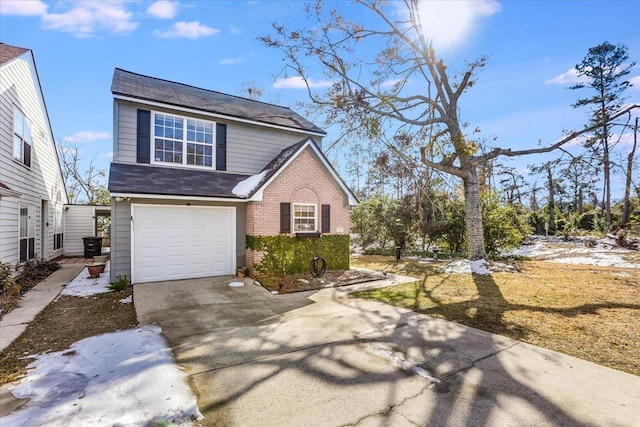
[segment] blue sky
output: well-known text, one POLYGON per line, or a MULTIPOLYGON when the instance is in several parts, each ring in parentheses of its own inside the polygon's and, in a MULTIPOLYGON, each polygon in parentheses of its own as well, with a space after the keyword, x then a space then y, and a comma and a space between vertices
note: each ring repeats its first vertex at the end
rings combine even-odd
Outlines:
MULTIPOLYGON (((112 101, 110 86, 114 67, 120 67, 135 72, 237 95, 247 81, 265 90, 264 101, 290 106, 299 101, 307 101, 306 92, 295 79, 282 80, 282 61, 276 51, 263 47, 256 37, 270 33, 271 23, 287 21, 291 26, 304 25, 304 3, 300 1, 89 1, 85 2, 0 0, 0 39, 5 43, 33 49, 56 140, 76 142, 85 160, 94 158, 100 167, 107 169, 112 149, 112 101)), ((640 1, 479 1, 430 2, 429 10, 435 45, 453 70, 483 55, 489 55, 489 60, 476 85, 461 100, 461 116, 474 127, 479 126, 485 139, 497 138, 497 145, 516 149, 536 146, 538 141, 553 142, 561 136, 563 130, 580 128, 588 119, 587 111, 571 109, 571 103, 588 93, 566 89, 576 81, 571 69, 587 54, 587 49, 604 41, 626 44, 632 60, 640 62, 640 1)), ((629 102, 640 102, 640 67, 636 66, 630 74, 636 86, 627 91, 629 102)), ((330 4, 350 14, 357 10, 351 3, 334 1, 330 4)), ((518 159, 514 164, 525 173, 524 167, 538 159, 518 159)), ((329 157, 342 161, 341 153, 329 153, 329 157)), ((321 87, 324 82, 318 69, 316 80, 321 87)))

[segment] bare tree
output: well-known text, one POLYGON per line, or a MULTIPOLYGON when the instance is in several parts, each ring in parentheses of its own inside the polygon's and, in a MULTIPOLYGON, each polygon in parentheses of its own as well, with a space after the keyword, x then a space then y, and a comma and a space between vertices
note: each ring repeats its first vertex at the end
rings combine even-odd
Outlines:
POLYGON ((465 134, 458 102, 463 93, 475 84, 478 72, 485 66, 484 56, 467 64, 460 74, 451 74, 443 60, 438 57, 424 31, 417 0, 405 0, 401 2, 387 2, 379 0, 355 0, 362 9, 360 15, 366 14, 374 19, 365 27, 344 17, 337 10, 324 8, 322 0, 307 8, 307 26, 299 29, 290 29, 280 24, 273 24, 274 34, 260 37, 264 45, 278 49, 283 55, 285 62, 285 75, 293 74, 305 81, 312 104, 326 112, 326 124, 340 126, 344 133, 359 133, 371 140, 387 132, 412 136, 410 145, 419 146, 419 157, 415 158, 404 147, 391 144, 387 145, 388 150, 409 164, 419 163, 462 179, 464 189, 467 253, 470 259, 485 258, 484 232, 480 196, 478 166, 499 156, 515 156, 552 151, 581 134, 595 129, 590 127, 571 134, 548 147, 520 151, 498 148, 479 154, 480 143, 465 134), (321 66, 325 78, 332 82, 331 88, 321 91, 315 90, 308 66, 310 62, 321 66))
POLYGON ((57 145, 65 184, 68 194, 70 203, 85 203, 91 205, 110 205, 110 196, 106 186, 106 171, 97 168, 94 163, 95 157, 91 160, 86 168, 82 167, 80 153, 76 144, 67 144, 58 142, 57 145))

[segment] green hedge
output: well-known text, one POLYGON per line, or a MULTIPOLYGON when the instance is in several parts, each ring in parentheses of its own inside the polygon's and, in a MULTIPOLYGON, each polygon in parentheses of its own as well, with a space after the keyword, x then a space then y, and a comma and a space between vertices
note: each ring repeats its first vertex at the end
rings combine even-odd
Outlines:
POLYGON ((306 238, 300 239, 288 235, 266 236, 256 236, 246 235, 246 248, 265 253, 262 261, 254 266, 257 270, 274 274, 286 274, 309 273, 311 260, 316 256, 324 258, 327 264, 327 270, 349 270, 349 235, 324 235, 318 238, 306 238))

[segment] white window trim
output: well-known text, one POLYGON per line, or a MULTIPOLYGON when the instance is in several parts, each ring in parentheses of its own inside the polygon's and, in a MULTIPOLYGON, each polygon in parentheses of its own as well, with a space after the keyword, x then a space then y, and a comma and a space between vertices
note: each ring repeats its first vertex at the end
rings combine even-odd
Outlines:
POLYGON ((318 205, 311 203, 292 203, 292 229, 294 233, 314 233, 318 231, 318 205), (311 206, 314 208, 314 230, 296 230, 296 219, 308 219, 305 217, 296 217, 295 212, 296 212, 296 208, 296 207, 304 206, 306 207, 311 206))
POLYGON ((35 206, 27 204, 20 203, 18 206, 18 237, 17 241, 18 249, 18 260, 20 260, 20 244, 22 240, 34 239, 34 257, 29 259, 28 252, 28 241, 27 244, 27 260, 34 259, 36 258, 36 254, 37 252, 35 247, 36 223, 35 210, 35 206), (21 214, 21 210, 25 208, 27 209, 27 235, 24 237, 21 236, 20 222, 21 214))
MULTIPOLYGON (((177 166, 196 169, 209 170, 216 170, 216 159, 217 123, 214 121, 159 111, 152 111, 150 123, 151 130, 150 135, 150 159, 152 164, 177 166), (183 137, 182 142, 183 146, 182 157, 182 163, 155 161, 155 141, 156 137, 155 132, 155 118, 157 114, 179 118, 183 120, 183 137), (203 121, 211 123, 213 124, 212 147, 212 165, 208 166, 192 165, 187 163, 187 145, 190 141, 187 140, 187 119, 203 121)), ((205 145, 206 144, 196 143, 195 144, 205 145)), ((163 137, 158 137, 162 139, 167 139, 163 137)))
POLYGON ((12 147, 13 154, 12 156, 13 160, 19 163, 24 167, 31 168, 31 163, 33 159, 33 124, 29 119, 19 108, 14 105, 13 108, 12 147), (29 141, 24 138, 24 125, 20 135, 16 134, 15 129, 16 123, 16 112, 20 114, 24 121, 28 122, 29 126, 30 126, 31 140, 29 141), (30 152, 29 165, 26 164, 24 156, 25 156, 24 149, 24 143, 30 146, 31 150, 30 152), (20 153, 15 152, 15 139, 16 135, 21 141, 20 148, 20 153), (15 155, 19 153, 19 158, 15 155))
POLYGON ((56 235, 60 234, 64 234, 64 212, 62 206, 55 206, 54 210, 53 227, 53 241, 54 251, 62 250, 64 247, 64 237, 61 238, 60 247, 55 248, 56 239, 56 235))

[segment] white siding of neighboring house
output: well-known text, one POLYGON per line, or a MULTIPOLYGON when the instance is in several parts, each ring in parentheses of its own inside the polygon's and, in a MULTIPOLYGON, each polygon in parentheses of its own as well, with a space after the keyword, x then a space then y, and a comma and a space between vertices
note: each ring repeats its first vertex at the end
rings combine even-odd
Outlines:
MULTIPOLYGON (((114 140, 114 162, 131 163, 136 163, 137 117, 137 108, 164 112, 188 117, 192 117, 227 124, 227 172, 243 174, 254 174, 258 172, 285 148, 299 142, 310 135, 304 133, 284 130, 232 121, 216 119, 205 115, 195 115, 169 109, 151 108, 145 105, 132 103, 128 101, 116 100, 117 105, 114 109, 118 122, 114 129, 118 136, 114 140)), ((321 137, 313 136, 316 141, 320 144, 321 137)))
POLYGON ((95 206, 81 205, 69 205, 65 207, 65 217, 64 256, 80 256, 84 254, 84 244, 83 237, 91 237, 96 235, 96 231, 95 206))
POLYGON ((0 260, 14 264, 18 261, 19 251, 18 235, 19 203, 33 206, 35 213, 35 253, 37 258, 44 254, 48 260, 62 255, 62 249, 53 252, 53 241, 55 210, 60 209, 68 202, 44 102, 38 81, 32 54, 29 51, 0 66, 0 167, 0 180, 12 189, 21 193, 20 198, 6 197, 0 198, 0 260), (31 168, 13 160, 13 117, 14 105, 28 118, 32 125, 32 147, 31 168), (44 200, 48 206, 46 218, 41 218, 41 207, 44 200), (45 248, 41 246, 41 237, 44 233, 45 248))

